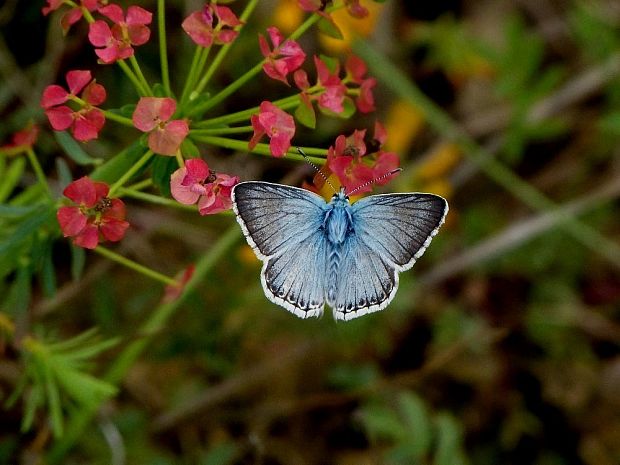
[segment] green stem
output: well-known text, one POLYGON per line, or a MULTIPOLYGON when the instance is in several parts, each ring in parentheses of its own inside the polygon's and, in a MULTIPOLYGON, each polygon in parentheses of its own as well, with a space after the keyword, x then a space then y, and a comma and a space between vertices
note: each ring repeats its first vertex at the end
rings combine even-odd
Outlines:
MULTIPOLYGON (((207 71, 195 89, 195 93, 199 94, 203 91, 218 68, 228 53, 234 41, 221 46, 216 56, 207 70, 207 71)), ((239 19, 244 23, 248 20, 258 3, 258 0, 250 0, 239 19)), ((238 31, 242 28, 243 24, 234 28, 238 31)))
POLYGON ((126 189, 130 189, 136 191, 138 191, 149 187, 153 185, 153 182, 151 178, 149 178, 140 181, 127 187, 126 189))
POLYGON ((35 153, 30 146, 26 151, 27 156, 32 167, 34 171, 39 184, 44 188, 48 196, 51 197, 51 191, 47 181, 46 177, 38 160, 35 153))
POLYGON ((149 94, 148 90, 145 89, 140 81, 133 71, 132 71, 124 60, 120 60, 116 62, 134 85, 137 91, 140 96, 145 96, 149 94))
POLYGON ((240 127, 223 128, 205 129, 194 129, 190 130, 190 135, 206 135, 204 136, 214 135, 235 134, 253 132, 253 126, 242 126, 240 127))
POLYGON ((153 151, 148 150, 145 154, 114 183, 110 188, 108 196, 112 197, 116 190, 123 186, 123 184, 133 176, 137 172, 141 169, 143 165, 147 163, 153 155, 153 151))
MULTIPOLYGON (((206 276, 217 263, 223 258, 242 236, 239 232, 239 229, 236 224, 229 228, 211 248, 208 252, 203 255, 196 264, 193 276, 184 288, 178 299, 158 305, 141 327, 138 333, 141 337, 133 339, 114 361, 105 374, 104 380, 117 386, 125 376, 127 372, 144 351, 150 342, 165 325, 180 307, 190 293, 205 281, 206 276)), ((63 463, 64 456, 76 442, 87 430, 89 424, 98 411, 100 404, 96 404, 78 410, 72 417, 62 438, 57 441, 48 456, 50 465, 63 463)))
POLYGON ((129 59, 135 72, 147 93, 146 95, 152 96, 153 94, 152 90, 145 77, 143 74, 141 69, 134 55, 133 55, 129 57, 129 59))
POLYGON ((93 251, 119 264, 164 284, 174 286, 178 284, 176 280, 144 266, 110 250, 101 246, 97 246, 93 251))
POLYGON ((171 96, 172 94, 170 86, 169 71, 167 48, 165 17, 165 0, 158 0, 157 6, 158 12, 158 31, 160 58, 161 74, 163 86, 167 96, 171 96))
MULTIPOLYGON (((251 150, 249 150, 247 141, 242 141, 234 139, 230 139, 221 137, 196 135, 192 138, 198 141, 217 146, 233 150, 247 152, 272 157, 270 149, 268 144, 259 143, 251 150)), ((327 150, 311 147, 301 147, 303 151, 307 154, 309 159, 318 164, 324 164, 326 160, 327 150)), ((286 154, 286 159, 304 161, 304 158, 297 152, 296 148, 291 148, 286 154)))
POLYGON ((192 116, 203 113, 214 107, 223 101, 235 92, 260 72, 265 61, 266 60, 262 60, 239 78, 210 99, 202 104, 195 107, 189 112, 189 116, 192 116))
POLYGON ((190 69, 187 75, 183 89, 181 95, 181 104, 184 104, 188 99, 190 92, 191 87, 195 81, 196 70, 200 61, 200 58, 204 50, 204 47, 196 45, 195 49, 191 64, 190 69))
POLYGON ((106 118, 106 119, 111 120, 130 127, 134 127, 134 125, 132 119, 122 116, 109 110, 101 110, 103 111, 106 118))
POLYGON ((119 197, 128 197, 140 200, 154 204, 187 210, 196 211, 196 205, 188 205, 182 204, 174 200, 140 191, 132 188, 119 188, 118 193, 119 197))
MULTIPOLYGON (((261 71, 266 59, 263 59, 252 68, 239 78, 210 99, 201 105, 196 106, 189 114, 191 116, 203 113, 216 106, 239 89, 261 71)), ((318 14, 313 14, 288 37, 292 39, 296 39, 321 18, 318 14)))
MULTIPOLYGON (((471 159, 490 178, 533 210, 554 210, 558 208, 555 203, 533 187, 492 156, 454 122, 451 117, 432 101, 411 81, 385 57, 365 42, 359 41, 354 44, 355 52, 364 59, 373 73, 383 84, 392 89, 395 93, 421 110, 429 123, 436 131, 457 144, 465 155, 471 159)), ((620 248, 614 241, 610 241, 591 227, 580 222, 573 217, 566 220, 561 226, 572 236, 584 245, 607 259, 620 268, 620 248)))
MULTIPOLYGON (((252 108, 214 118, 206 119, 195 124, 194 127, 199 128, 222 125, 225 125, 242 121, 249 120, 252 115, 259 113, 261 107, 257 106, 252 108)), ((284 110, 291 109, 299 105, 299 94, 297 94, 271 102, 275 105, 284 110)))

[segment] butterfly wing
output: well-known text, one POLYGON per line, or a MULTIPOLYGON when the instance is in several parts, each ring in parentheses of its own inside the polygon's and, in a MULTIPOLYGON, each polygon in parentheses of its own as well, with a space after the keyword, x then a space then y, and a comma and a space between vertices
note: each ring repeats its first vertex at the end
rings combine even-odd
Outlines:
POLYGON ((386 194, 370 196, 360 200, 352 205, 353 230, 347 239, 339 270, 336 297, 333 302, 329 302, 336 319, 348 320, 369 313, 382 310, 391 302, 398 288, 398 273, 411 268, 419 257, 423 254, 443 223, 448 210, 447 202, 441 197, 434 194, 386 194))
POLYGON ((273 302, 302 318, 321 315, 324 307, 326 254, 326 240, 320 230, 322 223, 326 204, 321 197, 304 189, 265 182, 244 182, 236 185, 232 192, 233 209, 247 241, 263 264, 261 275, 261 281, 266 297, 273 302))

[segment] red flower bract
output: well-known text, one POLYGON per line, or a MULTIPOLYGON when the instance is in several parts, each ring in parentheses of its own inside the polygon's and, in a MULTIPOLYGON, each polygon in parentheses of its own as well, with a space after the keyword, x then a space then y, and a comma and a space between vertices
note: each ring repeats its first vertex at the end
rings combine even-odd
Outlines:
POLYGON ((137 6, 130 6, 125 17, 120 6, 111 4, 100 8, 98 12, 115 22, 111 28, 104 20, 98 20, 90 24, 88 37, 92 45, 98 47, 95 52, 102 62, 107 64, 128 58, 134 54, 133 46, 143 45, 150 39, 150 29, 146 26, 152 22, 152 14, 146 10, 137 6))
MULTIPOLYGON (((83 8, 90 12, 95 11, 99 5, 99 0, 80 0, 80 5, 69 9, 68 11, 64 13, 61 19, 61 24, 64 34, 66 34, 71 26, 80 20, 83 16, 83 8)), ((43 15, 47 15, 61 7, 66 2, 63 0, 47 0, 48 5, 42 8, 43 15)))
POLYGON ((383 127, 378 121, 375 125, 374 144, 380 148, 373 158, 367 157, 365 158, 367 147, 364 141, 366 130, 355 130, 351 136, 347 137, 343 135, 338 136, 334 146, 328 149, 327 164, 329 168, 338 178, 348 194, 354 190, 359 193, 372 191, 372 183, 383 185, 392 179, 395 174, 389 174, 399 166, 399 158, 395 153, 381 151, 381 146, 385 141, 386 135, 383 127))
POLYGON ((171 177, 170 184, 172 196, 179 202, 188 205, 198 203, 199 213, 202 215, 213 214, 230 209, 232 205, 231 196, 232 187, 240 181, 238 177, 211 171, 205 161, 201 159, 190 159, 185 162, 185 165, 174 172, 171 177))
POLYGON ((190 14, 182 23, 182 27, 195 43, 203 47, 208 47, 214 44, 224 44, 232 42, 237 36, 239 32, 234 30, 234 28, 243 24, 228 7, 216 5, 207 4, 202 11, 197 11, 190 14))
POLYGON ((306 56, 302 49, 296 41, 290 39, 284 40, 284 37, 276 27, 269 27, 267 31, 274 48, 271 51, 268 44, 263 34, 259 34, 259 44, 262 54, 266 59, 263 69, 268 76, 274 79, 279 80, 288 85, 287 75, 296 70, 303 64, 306 56))
POLYGON ((254 134, 248 144, 249 149, 253 149, 261 138, 266 134, 270 139, 270 151, 273 156, 278 157, 282 157, 287 152, 291 145, 291 140, 295 133, 295 125, 293 117, 269 101, 263 101, 260 106, 260 110, 258 115, 252 115, 251 122, 254 130, 254 134))
POLYGON ((35 123, 30 123, 27 127, 13 134, 10 143, 0 146, 0 153, 6 153, 15 154, 23 152, 31 148, 35 143, 39 132, 39 128, 35 123))
POLYGON ((66 197, 73 201, 74 205, 60 207, 57 212, 57 219, 64 236, 73 238, 74 244, 83 248, 94 249, 100 241, 108 240, 114 242, 119 241, 123 238, 129 223, 125 221, 125 207, 123 202, 118 198, 111 199, 107 197, 109 190, 108 184, 100 182, 94 182, 87 177, 83 177, 67 185, 63 193, 66 197))
POLYGON ((68 72, 66 76, 69 92, 60 86, 56 85, 50 85, 44 90, 41 103, 53 129, 60 131, 71 128, 74 137, 80 141, 86 141, 96 138, 99 132, 105 123, 104 113, 97 106, 104 102, 106 98, 106 92, 104 87, 92 80, 90 70, 74 70, 68 72), (63 104, 70 100, 82 105, 81 109, 75 111, 68 106, 63 104), (75 97, 81 92, 80 101, 75 97))
POLYGON ((175 120, 169 121, 176 110, 176 102, 170 98, 148 97, 141 97, 132 116, 132 120, 136 128, 144 132, 149 132, 148 141, 148 146, 153 152, 165 155, 174 156, 185 138, 189 132, 189 127, 187 121, 183 120, 175 120))

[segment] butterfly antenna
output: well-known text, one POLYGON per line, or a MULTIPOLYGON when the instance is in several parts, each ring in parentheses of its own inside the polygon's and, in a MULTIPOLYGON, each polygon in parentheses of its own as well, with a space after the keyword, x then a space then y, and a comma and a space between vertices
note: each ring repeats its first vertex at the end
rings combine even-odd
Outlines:
POLYGON ((329 186, 333 189, 336 194, 338 192, 337 191, 322 171, 318 168, 316 164, 312 162, 300 147, 296 147, 296 148, 300 155, 302 155, 307 163, 311 165, 321 176, 329 186))
POLYGON ((347 196, 353 195, 355 192, 372 184, 382 180, 392 175, 401 171, 402 171, 402 168, 397 168, 395 169, 390 171, 374 179, 362 184, 351 191, 347 193, 347 196))

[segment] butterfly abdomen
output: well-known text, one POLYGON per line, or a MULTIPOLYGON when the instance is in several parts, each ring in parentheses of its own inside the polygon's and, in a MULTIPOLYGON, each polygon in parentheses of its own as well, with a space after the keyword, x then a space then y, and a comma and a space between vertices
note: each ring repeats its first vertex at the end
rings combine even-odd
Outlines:
POLYGON ((323 223, 328 245, 327 260, 327 270, 328 281, 327 298, 328 302, 334 302, 337 293, 338 272, 342 258, 342 254, 344 249, 344 244, 346 240, 352 232, 353 224, 350 209, 348 202, 337 202, 331 204, 325 215, 323 223))

